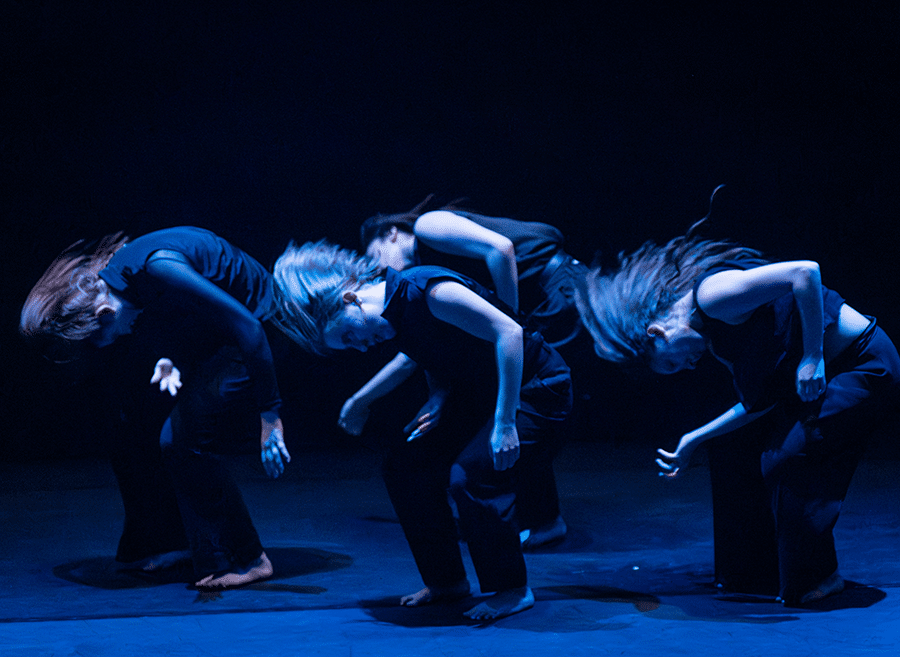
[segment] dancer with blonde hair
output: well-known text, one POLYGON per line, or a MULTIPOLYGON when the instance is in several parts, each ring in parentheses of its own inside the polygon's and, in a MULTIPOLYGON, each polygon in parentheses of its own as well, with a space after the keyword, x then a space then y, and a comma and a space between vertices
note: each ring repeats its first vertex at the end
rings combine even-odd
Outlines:
POLYGON ((411 435, 388 450, 382 467, 386 486, 425 584, 424 589, 401 598, 401 605, 414 606, 466 597, 471 592, 461 556, 456 525, 447 495, 448 487, 458 510, 460 529, 468 545, 482 593, 494 594, 465 613, 469 618, 479 620, 502 618, 533 606, 515 518, 514 479, 519 459, 540 458, 542 437, 562 423, 571 408, 571 384, 567 365, 538 335, 524 331, 509 308, 491 292, 465 276, 439 267, 416 267, 399 272, 389 268, 383 277, 369 260, 325 242, 291 245, 275 265, 275 277, 284 296, 283 328, 309 351, 321 354, 344 349, 365 350, 390 339, 401 354, 346 402, 339 422, 350 433, 359 433, 367 420, 371 403, 395 389, 419 365, 427 372, 442 402, 442 421, 438 425, 420 424, 411 435))

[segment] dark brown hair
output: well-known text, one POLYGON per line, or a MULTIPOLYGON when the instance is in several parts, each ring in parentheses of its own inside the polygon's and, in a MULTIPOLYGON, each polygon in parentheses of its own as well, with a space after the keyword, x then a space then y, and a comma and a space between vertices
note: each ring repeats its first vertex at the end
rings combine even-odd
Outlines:
POLYGON ((96 315, 96 301, 108 289, 98 275, 112 257, 127 241, 120 232, 103 238, 92 252, 86 252, 83 241, 76 242, 61 253, 54 261, 31 290, 23 306, 20 317, 19 330, 25 336, 43 344, 45 348, 55 352, 59 351, 60 342, 80 341, 88 337, 99 328, 99 321, 96 315))

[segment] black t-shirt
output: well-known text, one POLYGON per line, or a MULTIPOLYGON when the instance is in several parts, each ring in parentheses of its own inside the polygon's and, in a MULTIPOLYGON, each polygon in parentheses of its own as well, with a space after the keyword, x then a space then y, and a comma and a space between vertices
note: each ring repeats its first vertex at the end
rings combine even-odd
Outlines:
POLYGON ((181 371, 188 370, 226 344, 236 347, 249 373, 260 412, 274 411, 281 405, 271 351, 261 323, 273 315, 276 309, 275 287, 271 276, 259 262, 210 231, 193 227, 180 227, 157 231, 140 237, 122 247, 100 273, 100 277, 123 299, 141 311, 134 325, 134 332, 140 335, 141 348, 152 353, 150 358, 169 357, 181 371), (159 251, 174 252, 177 256, 167 256, 159 251))

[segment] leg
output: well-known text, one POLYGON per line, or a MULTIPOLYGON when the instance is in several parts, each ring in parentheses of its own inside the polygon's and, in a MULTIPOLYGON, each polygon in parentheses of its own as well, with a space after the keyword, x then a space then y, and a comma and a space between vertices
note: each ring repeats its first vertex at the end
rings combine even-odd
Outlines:
POLYGON ((447 497, 447 472, 449 468, 448 457, 443 448, 452 438, 446 434, 446 427, 439 427, 435 432, 415 441, 396 446, 386 455, 383 466, 383 476, 387 490, 426 588, 401 600, 404 606, 414 606, 442 600, 463 597, 468 594, 469 588, 462 559, 456 525, 447 497))
POLYGON ((771 417, 764 416, 748 426, 707 443, 710 468, 713 510, 715 582, 723 591, 776 596, 779 590, 778 551, 769 494, 759 467, 765 439, 771 432, 771 417))
POLYGON ((559 498, 553 466, 553 460, 559 450, 560 438, 558 434, 566 429, 554 431, 534 445, 534 453, 527 458, 521 459, 515 468, 514 483, 516 502, 516 515, 523 549, 530 550, 561 540, 565 537, 567 527, 560 513, 559 498))
POLYGON ((171 476, 192 550, 197 584, 203 586, 226 586, 242 584, 271 575, 272 571, 239 490, 232 478, 220 453, 258 444, 259 417, 246 393, 248 383, 241 363, 220 352, 195 374, 194 385, 184 387, 179 394, 180 398, 161 435, 163 455, 171 476))
POLYGON ((157 431, 152 432, 131 423, 122 423, 121 430, 110 443, 110 459, 122 499, 125 516, 123 532, 118 545, 116 560, 150 571, 173 565, 182 559, 189 559, 188 543, 171 480, 163 466, 157 431))
POLYGON ((108 430, 103 431, 104 442, 122 499, 124 511, 124 525, 115 560, 134 568, 140 568, 148 571, 175 565, 180 561, 190 560, 188 543, 169 474, 164 468, 159 443, 159 428, 171 410, 172 402, 163 398, 145 394, 146 381, 141 377, 140 390, 129 384, 135 377, 122 366, 117 378, 125 383, 114 390, 119 400, 117 417, 108 430))
POLYGON ((842 590, 843 582, 838 573, 833 531, 853 474, 864 450, 868 437, 897 405, 900 358, 887 336, 875 328, 828 365, 828 385, 825 395, 815 404, 799 404, 793 411, 794 422, 762 457, 763 473, 772 492, 772 503, 778 539, 782 599, 789 604, 802 604, 842 590))
POLYGON ((510 471, 495 471, 490 456, 489 438, 492 426, 489 422, 477 434, 458 458, 451 471, 451 493, 459 509, 461 528, 466 538, 482 592, 496 592, 492 597, 467 612, 468 617, 477 620, 501 618, 530 608, 534 603, 534 596, 527 584, 527 572, 514 518, 516 500, 513 484, 516 469, 541 454, 536 448, 542 435, 553 429, 555 424, 525 409, 518 414, 517 425, 521 447, 519 463, 510 471))

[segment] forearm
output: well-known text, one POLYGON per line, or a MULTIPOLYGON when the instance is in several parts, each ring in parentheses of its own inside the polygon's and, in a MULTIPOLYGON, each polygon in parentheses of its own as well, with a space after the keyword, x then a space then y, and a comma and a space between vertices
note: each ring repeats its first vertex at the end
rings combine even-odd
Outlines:
POLYGON ((352 399, 367 406, 376 400, 388 394, 408 378, 416 369, 417 364, 403 353, 399 353, 353 395, 352 399))
POLYGON ((485 261, 493 282, 498 297, 517 312, 519 308, 518 289, 518 278, 517 265, 513 246, 510 242, 507 249, 493 249, 487 254, 485 261))
POLYGON ((522 329, 518 325, 505 331, 500 335, 495 345, 495 349, 498 369, 498 393, 495 411, 495 424, 502 426, 514 426, 519 404, 519 398, 522 381, 523 365, 523 336, 522 329))
POLYGON ((795 278, 792 288, 801 322, 804 355, 808 358, 821 358, 823 353, 824 315, 820 269, 816 263, 810 262, 808 266, 803 268, 795 278))
POLYGON ((738 403, 726 412, 704 425, 684 435, 679 442, 679 450, 689 449, 691 450, 710 439, 735 430, 751 422, 770 410, 753 413, 748 413, 742 404, 738 403))

